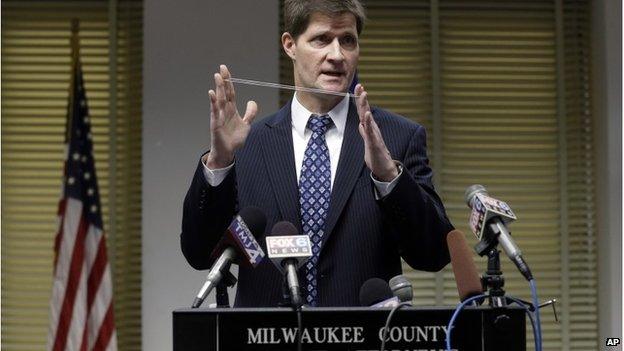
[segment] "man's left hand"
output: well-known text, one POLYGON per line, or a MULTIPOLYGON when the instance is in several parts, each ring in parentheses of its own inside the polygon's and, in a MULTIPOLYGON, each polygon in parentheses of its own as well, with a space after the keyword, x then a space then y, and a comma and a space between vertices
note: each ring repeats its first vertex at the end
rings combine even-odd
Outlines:
POLYGON ((393 160, 386 146, 378 126, 373 118, 367 98, 367 93, 361 84, 357 84, 354 91, 356 97, 356 104, 360 121, 359 127, 359 131, 364 141, 365 147, 365 162, 367 166, 371 171, 377 180, 385 182, 389 182, 398 176, 399 172, 396 164, 393 160))

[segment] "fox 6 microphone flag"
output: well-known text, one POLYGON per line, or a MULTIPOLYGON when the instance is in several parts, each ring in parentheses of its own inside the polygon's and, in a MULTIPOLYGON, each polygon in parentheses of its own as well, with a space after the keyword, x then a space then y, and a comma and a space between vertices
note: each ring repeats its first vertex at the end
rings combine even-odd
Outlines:
POLYGON ((92 137, 80 64, 75 53, 68 109, 66 142, 67 153, 64 165, 64 174, 62 195, 58 207, 59 225, 54 244, 55 255, 53 284, 50 305, 50 321, 47 345, 47 350, 59 351, 64 350, 87 350, 92 351, 117 350, 116 332, 114 327, 111 273, 108 260, 93 154, 92 137))

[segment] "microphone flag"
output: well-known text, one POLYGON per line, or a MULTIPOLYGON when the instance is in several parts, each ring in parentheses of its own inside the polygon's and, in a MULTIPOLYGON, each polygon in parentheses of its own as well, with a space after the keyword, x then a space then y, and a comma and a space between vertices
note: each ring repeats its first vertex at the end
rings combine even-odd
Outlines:
POLYGON ((490 197, 482 193, 476 193, 471 200, 472 208, 469 223, 470 228, 479 241, 482 238, 485 225, 492 217, 500 217, 506 225, 507 224, 517 219, 516 216, 506 202, 490 197))

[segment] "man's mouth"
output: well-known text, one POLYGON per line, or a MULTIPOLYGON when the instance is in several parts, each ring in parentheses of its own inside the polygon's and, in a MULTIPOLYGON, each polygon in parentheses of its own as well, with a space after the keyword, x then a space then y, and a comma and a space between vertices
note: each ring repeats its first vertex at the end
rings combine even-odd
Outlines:
POLYGON ((342 71, 322 71, 322 75, 323 74, 334 77, 340 77, 344 75, 344 72, 342 71))

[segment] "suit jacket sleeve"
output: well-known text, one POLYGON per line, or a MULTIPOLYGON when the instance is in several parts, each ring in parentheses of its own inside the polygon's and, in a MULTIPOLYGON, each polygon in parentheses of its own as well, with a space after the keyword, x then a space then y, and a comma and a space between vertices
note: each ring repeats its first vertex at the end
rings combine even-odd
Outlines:
POLYGON ((446 214, 440 198, 435 192, 432 181, 432 171, 428 164, 428 160, 426 152, 426 135, 424 127, 417 126, 402 161, 404 169, 394 189, 386 196, 380 199, 380 204, 389 224, 394 230, 388 231, 393 235, 400 253, 403 258, 412 268, 427 271, 438 271, 450 262, 450 258, 446 241, 446 236, 453 228, 446 214))
POLYGON ((236 185, 235 166, 229 173, 222 183, 215 187, 210 186, 207 182, 203 173, 203 166, 200 160, 196 169, 192 182, 184 200, 183 209, 181 244, 182 251, 189 264, 196 269, 209 269, 213 262, 210 254, 222 236, 236 212, 236 185))

